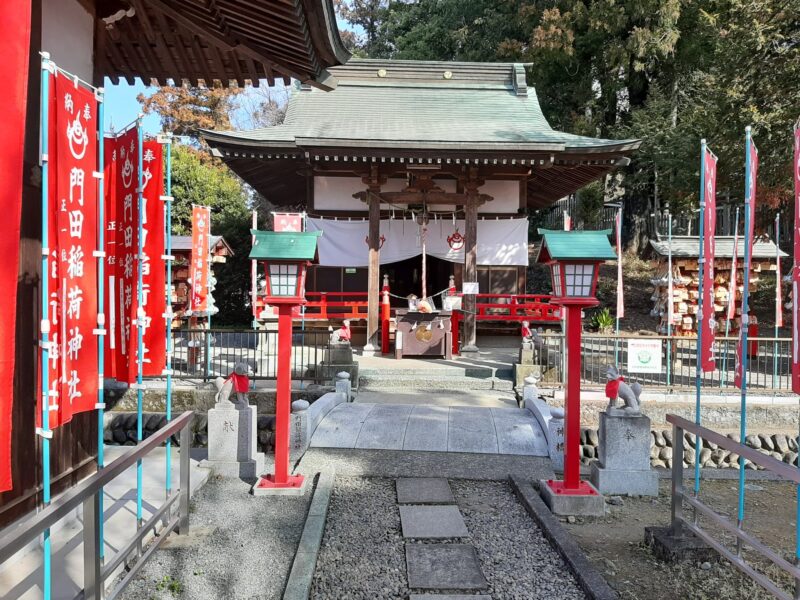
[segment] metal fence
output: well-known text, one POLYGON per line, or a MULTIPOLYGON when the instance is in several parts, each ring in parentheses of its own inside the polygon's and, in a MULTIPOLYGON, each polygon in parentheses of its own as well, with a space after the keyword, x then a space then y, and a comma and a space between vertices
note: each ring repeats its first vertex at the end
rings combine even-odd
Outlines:
MULTIPOLYGON (((9 527, 0 537, 0 564, 4 564, 29 544, 39 539, 63 518, 82 507, 83 540, 83 590, 75 597, 86 600, 110 600, 117 597, 136 575, 158 546, 173 530, 184 536, 189 530, 191 423, 195 413, 187 411, 111 463, 71 488, 37 513, 17 526, 9 527), (179 489, 170 489, 163 504, 153 512, 149 519, 138 524, 130 539, 104 562, 100 546, 106 543, 102 533, 105 520, 110 512, 102 509, 103 488, 174 435, 180 435, 179 489), (126 567, 124 576, 106 594, 106 583, 117 578, 122 566, 126 567), (153 533, 153 543, 145 549, 145 541, 153 533)), ((51 578, 49 555, 44 555, 43 576, 49 587, 51 578)), ((63 590, 56 590, 56 597, 63 597, 63 590)))
MULTIPOLYGON (((646 386, 686 389, 694 388, 696 377, 696 339, 687 337, 586 334, 582 335, 582 383, 593 386, 603 386, 606 382, 606 370, 609 365, 616 365, 629 381, 637 381, 646 386), (661 348, 661 369, 654 373, 631 373, 629 369, 628 340, 659 340, 661 348)), ((791 338, 760 337, 748 339, 748 388, 791 391, 791 338)), ((735 354, 737 338, 715 338, 716 371, 701 374, 701 383, 704 388, 734 389, 735 354)), ((548 334, 541 336, 542 347, 536 356, 548 382, 563 383, 564 378, 563 358, 565 354, 563 334, 548 334)))
MULTIPOLYGON (((278 332, 270 330, 197 330, 173 330, 173 373, 175 377, 205 380, 231 374, 236 363, 243 362, 248 365, 253 379, 276 380, 278 332)), ((292 343, 292 376, 294 380, 319 382, 324 378, 320 366, 326 358, 330 335, 328 331, 294 329, 292 343)))
POLYGON ((798 541, 796 555, 788 560, 782 551, 773 549, 750 533, 744 530, 744 480, 740 478, 739 513, 736 520, 717 512, 701 500, 700 495, 685 490, 683 461, 685 434, 699 437, 715 444, 723 450, 739 456, 741 469, 745 468, 743 463, 746 459, 777 476, 783 481, 800 485, 800 470, 793 466, 713 431, 695 424, 675 415, 667 415, 667 421, 673 425, 673 455, 677 457, 672 465, 671 535, 681 538, 686 531, 693 533, 773 596, 782 600, 800 599, 800 569, 797 564, 800 553, 800 530, 795 522, 795 536, 798 541), (789 576, 793 585, 788 586, 769 572, 769 567, 775 567, 789 576), (683 514, 685 504, 690 508, 690 515, 683 514))

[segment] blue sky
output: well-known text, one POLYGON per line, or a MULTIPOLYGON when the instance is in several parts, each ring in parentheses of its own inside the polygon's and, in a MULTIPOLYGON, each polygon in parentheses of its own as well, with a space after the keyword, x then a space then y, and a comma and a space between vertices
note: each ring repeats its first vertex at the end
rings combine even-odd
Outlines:
MULTIPOLYGON (((104 82, 105 92, 105 130, 109 131, 112 125, 117 131, 137 118, 141 108, 136 98, 139 93, 147 92, 148 88, 137 79, 136 84, 132 86, 123 81, 117 85, 112 85, 107 77, 104 82)), ((145 133, 156 134, 160 129, 160 121, 158 115, 145 115, 143 122, 145 133)))
MULTIPOLYGON (((135 120, 141 109, 136 99, 139 93, 147 94, 155 90, 155 88, 146 86, 137 78, 134 86, 129 85, 121 78, 119 85, 112 85, 107 77, 104 82, 105 92, 105 130, 109 131, 112 125, 118 130, 135 120)), ((148 134, 157 134, 160 130, 160 118, 156 115, 145 115, 143 123, 144 131, 148 134)), ((337 16, 337 23, 340 29, 346 29, 353 30, 358 36, 364 32, 360 27, 353 27, 337 16)))

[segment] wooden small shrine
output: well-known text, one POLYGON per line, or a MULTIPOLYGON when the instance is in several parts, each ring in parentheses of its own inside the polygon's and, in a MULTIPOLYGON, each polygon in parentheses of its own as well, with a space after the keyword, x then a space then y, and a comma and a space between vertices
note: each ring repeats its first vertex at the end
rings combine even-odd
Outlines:
MULTIPOLYGON (((669 257, 672 256, 672 289, 673 315, 672 334, 676 336, 696 336, 696 324, 699 305, 699 238, 695 236, 672 236, 671 244, 668 240, 650 241, 655 252, 658 264, 655 277, 651 280, 654 290, 651 299, 654 304, 650 315, 659 318, 657 333, 667 334, 669 293, 669 257)), ((725 331, 726 312, 731 292, 736 294, 736 318, 729 323, 728 335, 734 335, 739 331, 741 320, 741 303, 743 290, 744 240, 739 238, 736 250, 736 281, 735 290, 731 289, 731 271, 734 254, 734 236, 716 236, 715 241, 716 255, 714 263, 714 310, 719 329, 725 331)), ((754 241, 749 284, 752 293, 764 274, 777 275, 777 257, 788 257, 771 239, 759 238, 754 241)))

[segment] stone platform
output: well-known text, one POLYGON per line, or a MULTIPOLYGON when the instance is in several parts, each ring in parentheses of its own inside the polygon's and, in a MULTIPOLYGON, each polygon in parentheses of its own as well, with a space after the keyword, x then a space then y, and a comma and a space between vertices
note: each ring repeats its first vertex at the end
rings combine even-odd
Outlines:
POLYGON ((430 406, 402 404, 347 403, 336 406, 319 424, 309 444, 313 448, 335 448, 447 452, 542 456, 548 456, 547 442, 538 422, 528 409, 449 406, 430 406))

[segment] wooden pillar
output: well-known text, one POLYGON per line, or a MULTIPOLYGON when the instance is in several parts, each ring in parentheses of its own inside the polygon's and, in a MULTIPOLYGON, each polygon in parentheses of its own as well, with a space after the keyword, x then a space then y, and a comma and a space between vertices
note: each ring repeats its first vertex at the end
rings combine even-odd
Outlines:
MULTIPOLYGON (((464 283, 477 282, 477 231, 478 189, 480 183, 474 178, 474 173, 470 173, 470 178, 465 184, 466 203, 465 208, 465 258, 463 279, 464 283)), ((461 353, 477 352, 476 337, 476 295, 465 295, 463 299, 464 313, 464 329, 461 353)))
POLYGON ((368 244, 369 248, 368 263, 368 311, 366 344, 364 348, 364 355, 372 355, 380 352, 380 254, 380 194, 381 184, 377 166, 372 166, 370 177, 365 180, 368 186, 367 199, 369 215, 368 244))

